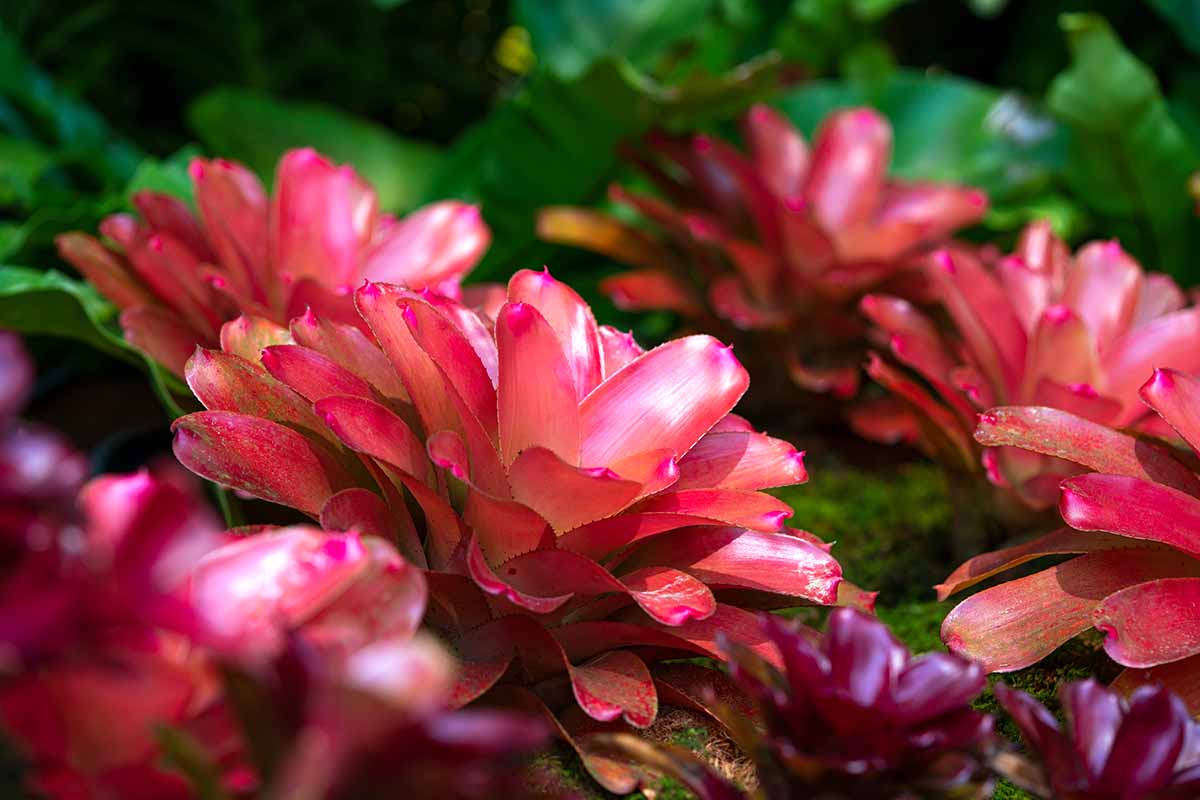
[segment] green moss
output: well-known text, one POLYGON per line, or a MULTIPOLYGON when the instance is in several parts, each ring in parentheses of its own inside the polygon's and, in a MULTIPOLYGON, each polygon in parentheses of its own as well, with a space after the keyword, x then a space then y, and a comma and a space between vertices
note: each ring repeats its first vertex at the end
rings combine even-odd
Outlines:
POLYGON ((940 629, 942 621, 952 606, 948 603, 928 602, 908 602, 893 606, 881 606, 877 608, 878 617, 887 624, 895 635, 917 654, 935 651, 942 651, 946 649, 940 639, 940 629))
POLYGON ((1019 732, 995 699, 991 686, 1001 681, 1034 697, 1061 720, 1062 712, 1057 693, 1061 683, 1095 677, 1104 682, 1110 682, 1120 669, 1106 656, 1102 648, 1102 637, 1097 631, 1089 631, 1063 645, 1042 661, 1026 669, 1011 673, 991 676, 988 689, 974 704, 977 709, 997 715, 997 731, 1014 742, 1019 741, 1019 732))
POLYGON ((1003 780, 998 783, 991 800, 1037 800, 1036 796, 1025 791, 1017 787, 1006 781, 1003 780))
POLYGON ((588 775, 577 755, 566 746, 558 745, 553 749, 537 755, 531 765, 532 780, 535 781, 539 796, 572 798, 576 800, 604 800, 615 796, 605 791, 588 775))
POLYGON ((842 565, 846 578, 867 589, 881 591, 881 603, 931 599, 932 589, 954 566, 948 550, 953 514, 940 470, 931 464, 903 464, 896 470, 882 474, 834 465, 813 468, 809 484, 777 490, 776 494, 796 510, 791 523, 836 544, 832 551, 842 565))
POLYGON ((705 745, 708 741, 710 737, 709 731, 700 727, 688 727, 676 731, 671 738, 673 743, 698 753, 703 751, 705 745))

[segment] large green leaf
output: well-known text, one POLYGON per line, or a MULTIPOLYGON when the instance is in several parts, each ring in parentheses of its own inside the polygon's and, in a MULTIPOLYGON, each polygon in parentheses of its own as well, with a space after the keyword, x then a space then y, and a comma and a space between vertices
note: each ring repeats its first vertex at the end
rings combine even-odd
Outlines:
POLYGON ((899 176, 966 183, 984 188, 998 205, 1018 203, 1044 190, 1064 159, 1064 140, 1056 124, 1014 96, 962 78, 929 75, 912 71, 896 71, 882 81, 815 81, 779 99, 778 106, 810 136, 825 116, 837 108, 862 105, 875 107, 888 117, 894 128, 893 173, 899 176))
POLYGON ((606 56, 622 56, 638 67, 649 67, 666 48, 687 39, 695 37, 705 25, 714 0, 516 0, 515 21, 530 32, 535 55, 561 77, 574 78, 582 74, 597 60, 606 56))
POLYGON ((618 167, 617 145, 639 136, 654 125, 692 127, 707 119, 726 117, 761 95, 773 81, 775 61, 768 60, 746 65, 729 78, 700 78, 678 87, 663 88, 623 62, 605 58, 580 77, 569 82, 543 70, 537 72, 523 90, 463 136, 449 152, 440 174, 429 190, 428 198, 454 196, 480 203, 494 234, 492 246, 474 279, 503 279, 515 269, 541 264, 550 249, 535 239, 534 216, 539 208, 553 204, 585 204, 599 200, 618 167))
POLYGON ((79 340, 101 351, 137 363, 141 361, 116 332, 114 326, 117 310, 87 283, 71 279, 56 271, 44 271, 15 266, 0 266, 0 329, 13 330, 23 334, 48 335, 79 340))
POLYGON ((1060 23, 1066 32, 1072 56, 1071 66, 1054 79, 1047 96, 1050 109, 1070 128, 1073 135, 1066 175, 1073 192, 1106 225, 1108 235, 1118 234, 1150 267, 1164 269, 1183 279, 1197 277, 1194 211, 1187 189, 1188 178, 1200 165, 1200 159, 1170 114, 1153 72, 1127 50, 1103 19, 1095 15, 1064 15, 1060 23))
POLYGON ((376 187, 382 208, 393 211, 405 211, 414 207, 427 188, 440 159, 437 148, 426 143, 403 139, 374 123, 319 104, 290 102, 247 89, 223 88, 207 92, 191 104, 188 114, 190 125, 212 153, 244 162, 265 178, 269 179, 281 154, 291 147, 312 146, 335 161, 351 163, 376 187))

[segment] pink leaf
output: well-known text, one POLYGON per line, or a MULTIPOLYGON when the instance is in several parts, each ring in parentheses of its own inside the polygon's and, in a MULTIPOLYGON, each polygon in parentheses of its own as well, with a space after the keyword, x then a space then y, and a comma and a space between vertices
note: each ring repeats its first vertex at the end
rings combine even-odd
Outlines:
POLYGON ((1019 407, 1012 406, 993 409, 980 415, 974 439, 985 446, 1014 446, 1074 462, 1095 471, 1129 476, 1163 484, 1191 494, 1200 493, 1200 481, 1192 471, 1171 456, 1168 450, 1150 441, 1127 435, 1060 410, 1040 407, 1019 407))
POLYGON ((200 475, 221 485, 240 490, 264 500, 292 507, 316 517, 329 497, 338 490, 351 485, 352 481, 328 454, 322 453, 313 442, 289 428, 266 420, 229 412, 207 411, 184 416, 174 423, 174 453, 183 465, 200 475))
POLYGON ((1157 578, 1200 573, 1200 562, 1190 562, 1173 553, 1147 550, 1098 552, 1080 556, 1046 570, 984 590, 962 602, 946 617, 941 629, 942 639, 952 651, 981 662, 989 672, 1021 669, 1040 660, 1066 641, 1090 626, 1092 612, 1104 597, 1124 587, 1157 578))
POLYGON ((620 718, 637 728, 647 728, 657 716, 658 701, 652 678, 644 662, 629 651, 611 651, 580 666, 569 667, 575 697, 581 708, 592 718, 602 721, 609 721, 620 718))
POLYGON ((1128 587, 1109 595, 1093 611, 1094 626, 1105 634, 1105 651, 1117 662, 1127 667, 1144 668, 1179 660, 1200 653, 1200 617, 1195 612, 1200 606, 1200 578, 1164 578, 1128 587))
POLYGON ((498 389, 500 440, 503 463, 510 466, 522 451, 531 447, 545 448, 570 466, 578 463, 580 436, 580 425, 577 395, 571 366, 554 331, 544 317, 531 305, 509 302, 501 309, 496 322, 496 337, 500 360, 498 389))

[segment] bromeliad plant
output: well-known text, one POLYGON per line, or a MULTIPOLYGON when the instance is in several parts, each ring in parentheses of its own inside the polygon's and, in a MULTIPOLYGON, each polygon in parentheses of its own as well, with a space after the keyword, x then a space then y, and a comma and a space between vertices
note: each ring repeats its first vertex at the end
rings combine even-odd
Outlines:
POLYGON ((893 135, 887 120, 869 108, 838 110, 824 121, 811 148, 789 120, 766 106, 754 106, 742 120, 745 154, 729 143, 701 134, 686 139, 657 133, 647 139, 648 153, 633 153, 632 161, 659 189, 663 197, 637 195, 614 185, 609 197, 653 224, 653 232, 592 210, 560 207, 542 210, 537 224, 542 238, 588 248, 636 268, 608 279, 601 286, 620 307, 636 310, 667 310, 679 313, 691 326, 732 336, 738 330, 755 332, 758 337, 746 340, 765 358, 788 352, 792 376, 801 387, 848 396, 857 388, 860 329, 852 306, 864 292, 901 277, 922 255, 957 230, 981 220, 988 204, 983 192, 958 186, 887 178, 893 135))
POLYGON ((1193 450, 1189 455, 1145 436, 1116 430, 1063 410, 1041 407, 1001 407, 981 415, 976 438, 983 446, 1019 448, 1070 462, 1089 472, 1062 481, 1059 509, 1070 529, 1059 530, 1023 544, 979 556, 964 563, 937 588, 941 599, 1030 560, 1050 556, 1075 556, 1050 568, 983 590, 959 604, 945 619, 941 635, 951 649, 981 661, 991 671, 1016 670, 1034 663, 1091 625, 1105 634, 1105 651, 1126 668, 1114 684, 1126 690, 1142 682, 1160 683, 1179 693, 1193 711, 1200 710, 1200 480, 1195 459, 1200 452, 1200 381, 1183 373, 1162 368, 1140 388, 1141 399, 1193 450))
POLYGON ((888 346, 894 359, 920 380, 873 353, 867 372, 894 395, 883 405, 867 403, 852 411, 852 422, 862 434, 884 441, 907 441, 923 446, 953 473, 979 475, 1024 507, 1046 509, 1057 501, 1059 480, 1080 470, 1059 458, 1010 447, 980 446, 972 437, 978 412, 1004 404, 1054 407, 1102 425, 1162 432, 1162 426, 1138 398, 1138 389, 1154 367, 1200 370, 1200 308, 1189 306, 1181 289, 1166 274, 1148 273, 1114 241, 1088 243, 1073 256, 1044 221, 1026 227, 1013 256, 993 259, 961 249, 943 250, 930 259, 926 272, 947 321, 943 326, 902 298, 871 294, 861 301, 862 312, 876 324, 878 338, 888 346))
MULTIPOLYGON (((785 800, 798 797, 845 798, 986 797, 991 784, 987 762, 993 743, 991 718, 969 706, 987 684, 981 667, 951 654, 933 653, 914 658, 880 621, 847 607, 831 613, 823 638, 772 615, 762 617, 762 628, 781 654, 782 670, 742 647, 729 644, 728 668, 735 683, 751 697, 758 712, 754 720, 727 708, 722 709, 740 747, 755 761, 759 786, 752 796, 766 800, 785 800)), ((679 748, 655 749, 631 737, 616 736, 597 740, 596 745, 678 776, 703 800, 723 800, 744 795, 710 772, 691 754, 679 748)))
POLYGON ((1038 700, 998 682, 994 688, 996 698, 1017 724, 1035 762, 1007 762, 1000 771, 1013 782, 1041 797, 1062 800, 1183 800, 1200 795, 1200 726, 1191 717, 1180 699, 1161 686, 1140 687, 1128 699, 1090 679, 1062 685, 1059 692, 1066 718, 1065 728, 1038 700))
POLYGON ((412 288, 433 287, 446 295, 457 296, 459 280, 475 266, 490 242, 490 233, 475 206, 449 201, 435 203, 400 219, 379 211, 375 192, 350 166, 336 166, 309 148, 285 152, 278 165, 273 196, 268 197, 257 177, 244 166, 221 159, 195 159, 189 167, 198 215, 184 201, 169 195, 142 190, 133 199, 141 218, 126 214, 111 215, 99 226, 104 242, 84 233, 66 233, 57 238, 59 252, 121 310, 121 324, 129 342, 179 376, 197 344, 216 348, 221 324, 245 313, 284 324, 310 306, 332 320, 356 322, 351 292, 366 279, 402 284, 412 288))
MULTIPOLYGON (((221 350, 198 350, 185 371, 189 384, 208 410, 181 418, 175 425, 175 453, 194 472, 247 494, 298 509, 333 529, 355 528, 394 541, 407 559, 427 569, 431 598, 429 621, 451 641, 465 665, 457 700, 467 702, 495 687, 519 705, 565 710, 563 733, 616 719, 643 728, 656 718, 659 690, 646 661, 718 653, 714 638, 722 633, 772 658, 770 644, 745 606, 837 602, 841 569, 818 540, 783 525, 791 509, 760 490, 805 480, 802 456, 791 445, 757 432, 730 411, 747 388, 748 376, 729 348, 706 336, 683 337, 645 353, 629 336, 598 324, 577 293, 545 273, 522 271, 513 277, 494 320, 441 295, 369 283, 356 292, 357 308, 370 332, 309 313, 285 327, 246 317, 224 326, 221 350)), ((630 791, 632 775, 608 769, 584 752, 587 767, 612 790, 630 791)))

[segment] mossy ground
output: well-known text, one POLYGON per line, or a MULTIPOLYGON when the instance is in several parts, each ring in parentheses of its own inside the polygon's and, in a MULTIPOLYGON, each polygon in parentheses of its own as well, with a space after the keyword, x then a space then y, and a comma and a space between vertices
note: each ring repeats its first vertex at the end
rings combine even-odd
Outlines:
MULTIPOLYGON (((810 483, 776 492, 796 510, 790 523, 836 543, 833 549, 848 579, 867 589, 880 590, 876 613, 917 653, 944 649, 939 636, 940 624, 954 602, 938 603, 931 587, 945 577, 956 564, 949 548, 953 515, 945 482, 936 466, 917 461, 887 465, 883 471, 832 462, 815 465, 810 483)), ((1038 665, 1002 677, 1005 682, 1038 698, 1056 714, 1060 713, 1056 693, 1060 683, 1093 675, 1107 681, 1117 672, 1099 645, 1099 636, 1086 635, 1068 643, 1038 665)), ((562 774, 564 782, 579 788, 579 798, 612 797, 591 783, 575 756, 556 752, 546 764, 562 774)), ((1001 677, 993 675, 985 692, 975 703, 977 708, 997 715, 999 732, 1015 742, 1018 732, 996 703, 989 686, 1001 677)), ((691 795, 674 781, 666 780, 644 792, 628 796, 628 800, 683 800, 691 795)), ((709 733, 702 727, 681 729, 672 740, 703 754, 709 733)), ((1030 794, 1003 782, 996 789, 994 800, 1026 800, 1030 794)), ((794 613, 812 624, 819 624, 819 615, 809 608, 794 613)))

